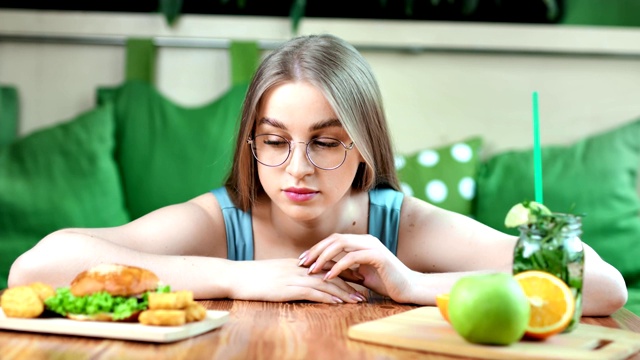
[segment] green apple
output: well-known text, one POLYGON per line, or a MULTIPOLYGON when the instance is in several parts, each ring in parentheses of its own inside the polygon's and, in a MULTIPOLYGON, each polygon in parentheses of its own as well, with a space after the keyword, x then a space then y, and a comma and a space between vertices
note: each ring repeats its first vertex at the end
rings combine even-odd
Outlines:
POLYGON ((458 334, 471 343, 499 345, 508 345, 520 340, 524 334, 529 322, 530 312, 529 301, 520 285, 511 274, 504 273, 471 274, 460 278, 453 286, 449 295, 449 315, 450 323, 458 334))

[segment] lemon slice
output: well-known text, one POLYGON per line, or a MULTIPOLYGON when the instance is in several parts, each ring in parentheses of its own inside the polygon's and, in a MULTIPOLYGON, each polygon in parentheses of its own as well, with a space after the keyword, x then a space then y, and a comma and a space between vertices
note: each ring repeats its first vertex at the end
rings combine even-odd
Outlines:
POLYGON ((526 202, 519 203, 513 206, 509 211, 505 219, 505 226, 509 228, 517 227, 523 225, 535 223, 540 215, 550 215, 551 211, 544 205, 533 201, 524 201, 526 202))

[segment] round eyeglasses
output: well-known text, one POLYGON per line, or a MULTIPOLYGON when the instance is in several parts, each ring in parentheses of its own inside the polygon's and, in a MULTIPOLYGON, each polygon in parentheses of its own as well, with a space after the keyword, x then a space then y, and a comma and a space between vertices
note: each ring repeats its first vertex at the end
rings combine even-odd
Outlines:
POLYGON ((279 135, 271 134, 261 134, 247 140, 248 143, 256 160, 265 166, 274 167, 280 166, 286 162, 292 152, 293 145, 299 143, 306 145, 306 155, 308 160, 316 167, 325 170, 334 170, 341 166, 344 162, 347 155, 347 151, 352 150, 355 144, 352 141, 348 146, 339 140, 328 137, 321 137, 315 138, 307 142, 292 142, 279 135))

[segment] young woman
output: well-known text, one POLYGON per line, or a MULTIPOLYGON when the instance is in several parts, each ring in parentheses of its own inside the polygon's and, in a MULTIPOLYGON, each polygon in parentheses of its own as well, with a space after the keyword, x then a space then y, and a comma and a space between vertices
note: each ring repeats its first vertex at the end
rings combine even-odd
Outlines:
MULTIPOLYGON (((305 300, 330 303, 356 303, 365 300, 363 292, 356 291, 365 287, 403 303, 433 305, 436 294, 447 291, 458 278, 471 272, 486 271, 510 272, 515 238, 492 229, 464 216, 444 210, 401 193, 394 167, 392 147, 378 86, 367 61, 350 45, 333 35, 300 37, 290 40, 267 56, 257 71, 244 102, 233 167, 225 186, 181 204, 165 207, 123 226, 113 228, 60 230, 46 237, 13 263, 9 279, 10 287, 39 280, 57 286, 67 285, 78 272, 100 263, 124 263, 148 268, 173 287, 193 290, 196 298, 226 298, 272 301, 305 300)), ((624 305, 627 294, 621 274, 585 245, 586 252, 583 311, 585 315, 608 315, 624 305)))

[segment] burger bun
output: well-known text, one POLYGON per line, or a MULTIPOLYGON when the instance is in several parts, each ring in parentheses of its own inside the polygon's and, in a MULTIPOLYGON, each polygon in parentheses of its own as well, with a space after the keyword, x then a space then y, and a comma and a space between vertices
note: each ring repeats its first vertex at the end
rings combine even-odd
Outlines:
POLYGON ((156 274, 146 269, 129 265, 117 264, 101 264, 78 274, 74 280, 70 283, 70 290, 73 295, 79 297, 93 294, 99 292, 106 292, 114 296, 136 296, 148 291, 153 291, 158 287, 159 279, 156 274))

